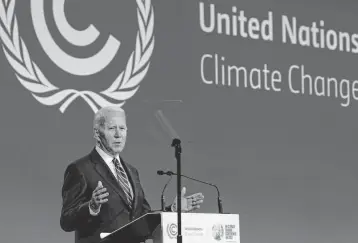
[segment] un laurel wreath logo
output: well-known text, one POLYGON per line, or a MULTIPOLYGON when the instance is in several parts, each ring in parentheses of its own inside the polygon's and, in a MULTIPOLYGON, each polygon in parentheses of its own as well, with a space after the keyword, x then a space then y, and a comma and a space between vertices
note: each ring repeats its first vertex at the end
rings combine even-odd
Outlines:
MULTIPOLYGON (((2 41, 2 46, 7 60, 14 70, 16 77, 25 88, 30 91, 35 99, 43 105, 52 106, 62 103, 59 109, 63 113, 74 100, 79 97, 83 98, 95 113, 99 107, 111 105, 122 106, 126 100, 132 97, 138 89, 140 83, 148 72, 151 57, 154 47, 154 14, 151 0, 136 0, 137 4, 137 13, 139 29, 136 38, 135 50, 131 54, 125 68, 117 77, 109 87, 99 93, 87 90, 80 91, 73 89, 60 89, 52 84, 45 76, 37 65, 32 59, 24 42, 19 33, 15 9, 16 0, 0 0, 0 37, 2 41), (110 102, 108 99, 114 99, 115 103, 110 102)), ((41 0, 31 0, 35 2, 41 0)))

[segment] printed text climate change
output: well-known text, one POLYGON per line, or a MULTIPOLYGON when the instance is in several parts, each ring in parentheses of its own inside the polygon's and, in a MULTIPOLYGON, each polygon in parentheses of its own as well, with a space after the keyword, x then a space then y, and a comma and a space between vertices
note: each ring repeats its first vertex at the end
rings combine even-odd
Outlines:
MULTIPOLYGON (((316 76, 309 73, 303 64, 292 64, 287 71, 283 72, 279 70, 270 70, 268 64, 264 64, 259 68, 247 68, 243 66, 231 65, 227 61, 225 56, 214 51, 211 53, 206 53, 201 56, 200 67, 201 80, 205 84, 220 86, 228 86, 250 88, 256 90, 262 90, 280 92, 286 88, 292 93, 298 95, 307 94, 322 97, 329 97, 343 100, 341 106, 346 107, 350 105, 352 100, 358 100, 358 80, 351 81, 346 79, 339 79, 334 77, 316 76), (287 83, 282 81, 287 79, 287 83)), ((199 2, 199 17, 200 27, 203 32, 207 33, 268 41, 272 42, 277 40, 274 39, 274 27, 273 14, 270 10, 267 15, 261 20, 255 17, 246 16, 245 10, 238 10, 237 6, 232 6, 231 11, 225 12, 219 11, 215 4, 209 3, 199 2)), ((350 53, 358 53, 358 34, 333 30, 325 27, 325 22, 321 20, 317 22, 313 22, 309 25, 298 25, 297 17, 290 17, 282 14, 280 27, 282 33, 279 41, 285 44, 299 45, 303 47, 310 47, 350 53)))

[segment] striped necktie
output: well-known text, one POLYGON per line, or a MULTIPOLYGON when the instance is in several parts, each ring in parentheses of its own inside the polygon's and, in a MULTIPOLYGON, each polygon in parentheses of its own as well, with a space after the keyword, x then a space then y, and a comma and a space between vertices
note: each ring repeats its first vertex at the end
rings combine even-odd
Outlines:
POLYGON ((130 207, 131 207, 133 200, 133 196, 130 183, 128 179, 127 175, 124 169, 117 159, 116 158, 112 159, 116 169, 117 175, 117 179, 120 184, 122 187, 124 192, 125 192, 128 203, 130 207))

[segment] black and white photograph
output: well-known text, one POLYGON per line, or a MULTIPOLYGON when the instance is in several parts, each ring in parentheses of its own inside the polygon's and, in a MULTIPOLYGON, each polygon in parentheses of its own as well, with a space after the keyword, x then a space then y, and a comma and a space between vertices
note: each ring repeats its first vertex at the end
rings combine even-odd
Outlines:
POLYGON ((1 112, 0 213, 0 242, 9 243, 301 243, 353 243, 358 241, 358 128, 358 1, 311 0, 42 0, 0 0, 0 106, 1 112))

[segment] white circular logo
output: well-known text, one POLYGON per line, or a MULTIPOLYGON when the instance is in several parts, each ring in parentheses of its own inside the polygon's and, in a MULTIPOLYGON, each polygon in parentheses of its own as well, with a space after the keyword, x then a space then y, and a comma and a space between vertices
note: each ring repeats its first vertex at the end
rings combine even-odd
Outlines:
POLYGON ((176 237, 178 232, 178 228, 176 224, 172 223, 170 224, 168 224, 167 227, 167 231, 168 235, 170 238, 174 238, 176 237))
MULTIPOLYGON (((131 54, 125 68, 117 77, 109 87, 99 93, 87 90, 80 91, 73 89, 60 89, 52 84, 45 76, 37 65, 31 58, 26 45, 20 35, 15 12, 15 8, 16 0, 0 0, 0 37, 2 41, 2 45, 6 58, 14 70, 17 78, 24 87, 31 92, 34 98, 43 105, 51 106, 61 104, 59 109, 63 113, 74 100, 79 97, 83 98, 95 113, 99 107, 111 105, 122 106, 126 100, 132 97, 138 89, 140 83, 148 72, 151 57, 154 47, 154 12, 151 4, 151 0, 136 0, 137 4, 138 20, 139 29, 136 38, 135 50, 131 54)), ((53 39, 48 29, 44 13, 44 0, 31 0, 31 11, 32 19, 37 37, 42 47, 51 60, 59 67, 63 70, 74 75, 83 76, 91 75, 99 72, 105 68, 113 59, 119 50, 120 42, 111 35, 101 50, 96 54, 87 58, 77 58, 70 56, 60 49, 53 39)), ((65 0, 53 0, 53 12, 56 25, 59 31, 65 38, 70 43, 77 46, 85 46, 91 44, 98 38, 99 34, 98 30, 91 24, 87 29, 79 31, 72 28, 67 21, 64 11, 65 0)))

